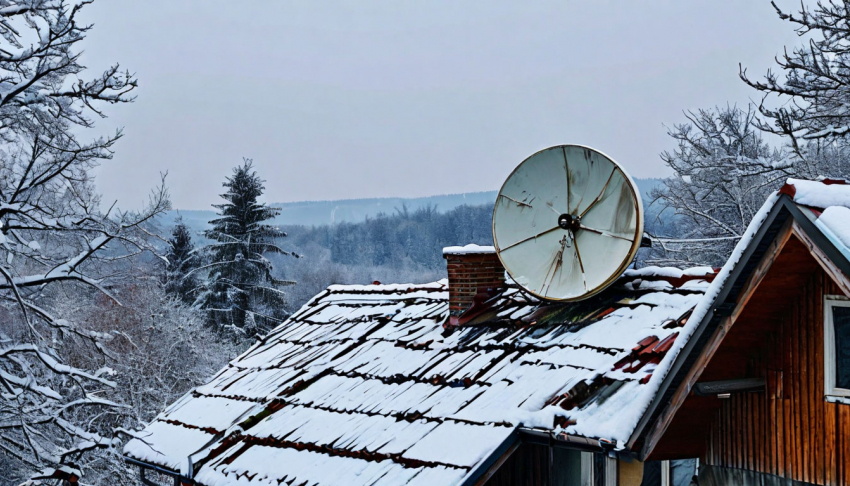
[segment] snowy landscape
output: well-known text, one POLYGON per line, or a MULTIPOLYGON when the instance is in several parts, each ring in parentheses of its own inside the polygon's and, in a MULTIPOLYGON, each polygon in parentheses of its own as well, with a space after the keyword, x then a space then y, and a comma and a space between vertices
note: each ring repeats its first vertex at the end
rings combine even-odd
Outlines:
MULTIPOLYGON (((441 131, 423 134, 412 120, 411 133, 431 140, 433 153, 389 121, 378 125, 417 157, 432 157, 443 188, 420 174, 429 163, 388 154, 377 178, 367 165, 381 154, 362 131, 332 133, 313 119, 303 122, 336 151, 364 150, 334 167, 274 145, 275 159, 255 157, 257 140, 240 139, 238 111, 254 109, 263 99, 230 106, 216 94, 177 118, 162 111, 155 123, 189 131, 226 119, 228 136, 204 135, 221 153, 215 162, 187 157, 182 148, 163 158, 154 129, 122 130, 108 116, 129 123, 171 103, 161 87, 172 82, 171 74, 153 77, 149 94, 145 71, 124 66, 120 45, 96 34, 131 18, 96 9, 106 1, 0 0, 0 457, 2 485, 192 484, 209 486, 336 485, 653 485, 729 484, 724 467, 815 484, 850 484, 850 453, 829 444, 850 435, 849 389, 842 388, 842 363, 850 367, 850 350, 817 342, 843 339, 839 309, 823 329, 824 309, 847 308, 847 263, 850 253, 850 5, 837 1, 761 7, 757 14, 797 44, 772 43, 756 72, 732 46, 721 51, 741 96, 720 90, 674 99, 680 114, 664 118, 652 110, 627 115, 661 136, 642 140, 640 160, 621 149, 613 168, 601 181, 570 167, 565 147, 559 180, 593 187, 588 196, 540 210, 559 225, 513 243, 535 242, 554 230, 565 232, 547 285, 531 288, 502 253, 512 247, 494 240, 494 208, 502 204, 531 221, 537 196, 508 194, 513 168, 542 149, 583 140, 483 133, 492 151, 453 159, 438 138, 464 129, 432 113, 441 131), (756 459, 725 462, 739 450, 714 447, 718 423, 699 422, 710 434, 686 441, 676 418, 705 404, 692 397, 710 395, 712 410, 693 414, 708 421, 742 390, 702 393, 699 384, 741 385, 759 382, 746 392, 788 404, 811 392, 809 411, 825 409, 827 425, 814 420, 808 425, 819 444, 797 470, 782 464, 778 438, 756 459), (810 362, 840 370, 811 372, 823 390, 787 395, 798 383, 777 386, 802 372, 758 361, 779 353, 758 347, 786 336, 775 330, 736 342, 748 376, 724 375, 711 352, 725 353, 733 319, 755 319, 759 284, 785 296, 782 316, 816 315, 810 362), (595 290, 588 289, 592 263, 618 258, 613 245, 581 245, 580 230, 628 242, 624 263, 595 290), (572 267, 585 291, 579 298, 548 298, 556 270, 566 274, 565 252, 574 251, 572 267), (619 210, 611 227, 591 229, 594 206, 619 210), (115 58, 103 69, 84 53, 107 47, 115 58), (622 207, 633 190, 629 231, 621 232, 622 207), (770 270, 774 262, 792 258, 785 278, 770 270), (113 196, 142 187, 145 200, 113 196), (608 185, 619 169, 622 180, 615 196, 608 185), (153 152, 121 156, 148 144, 153 152), (222 104, 222 115, 204 111, 222 104)), ((303 81, 322 60, 295 53, 311 62, 274 65, 274 76, 321 87, 327 80, 303 81)), ((284 93, 274 115, 289 124, 311 110, 308 98, 284 93)), ((465 87, 450 102, 474 110, 472 99, 507 87, 465 87)), ((412 90, 412 100, 432 96, 445 80, 435 78, 412 90)), ((226 8, 197 3, 193 8, 226 23, 226 8)), ((634 56, 635 77, 665 78, 644 65, 641 55, 634 56)), ((591 169, 607 156, 582 147, 591 169)), ((381 18, 387 11, 376 5, 356 14, 381 18)), ((451 25, 476 22, 446 11, 451 25)), ((481 115, 474 132, 501 118, 481 115)), ((478 78, 458 68, 459 83, 478 78)), ((509 132, 517 127, 512 115, 502 121, 509 132)), ((450 55, 441 47, 421 59, 450 55)), ((261 18, 265 6, 245 6, 261 18)), ((338 130, 339 120, 317 107, 338 130)), ((592 131, 617 131, 597 122, 592 131)), ((562 116, 583 119, 581 110, 562 116)), ((723 15, 737 16, 735 3, 723 15)))

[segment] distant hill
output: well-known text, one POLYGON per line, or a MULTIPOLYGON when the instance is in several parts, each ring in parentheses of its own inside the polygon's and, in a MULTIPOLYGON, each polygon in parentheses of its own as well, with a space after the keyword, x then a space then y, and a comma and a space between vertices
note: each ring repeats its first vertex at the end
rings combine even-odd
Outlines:
MULTIPOLYGON (((429 206, 436 207, 437 212, 444 213, 463 205, 493 205, 498 191, 484 191, 471 193, 440 195, 416 198, 370 198, 322 201, 307 201, 270 204, 281 210, 281 214, 271 223, 282 226, 292 226, 296 225, 311 226, 330 225, 343 222, 357 223, 376 216, 380 213, 390 214, 404 205, 411 211, 429 206)), ((208 228, 208 222, 215 218, 215 212, 211 210, 187 210, 183 209, 167 212, 160 221, 164 227, 170 228, 179 212, 188 226, 196 232, 200 232, 208 228)), ((661 184, 662 179, 635 179, 643 197, 645 209, 651 216, 653 208, 649 208, 649 190, 661 184)))
POLYGON ((281 210, 281 215, 276 219, 279 224, 311 226, 344 222, 354 223, 363 221, 368 217, 374 217, 381 213, 392 213, 398 208, 405 206, 412 211, 428 206, 432 206, 442 213, 463 205, 472 205, 493 204, 496 197, 496 191, 488 191, 458 194, 440 195, 417 198, 377 198, 322 201, 311 201, 271 204, 281 210))
MULTIPOLYGON (((269 205, 279 209, 282 213, 271 223, 282 226, 298 225, 309 226, 329 225, 342 222, 357 223, 376 216, 381 213, 391 213, 405 205, 410 211, 429 206, 435 207, 437 211, 443 213, 462 205, 471 205, 494 204, 496 191, 468 193, 432 196, 416 198, 371 198, 319 201, 304 201, 284 203, 273 203, 269 205)), ((215 218, 215 212, 211 210, 188 210, 183 209, 170 211, 164 215, 162 223, 169 228, 179 213, 188 226, 198 231, 206 230, 209 221, 215 218)))

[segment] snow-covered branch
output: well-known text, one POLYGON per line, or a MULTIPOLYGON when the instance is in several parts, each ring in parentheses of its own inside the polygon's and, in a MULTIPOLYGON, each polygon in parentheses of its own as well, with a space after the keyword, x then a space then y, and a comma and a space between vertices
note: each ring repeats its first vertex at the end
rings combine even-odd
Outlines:
POLYGON ((121 132, 88 140, 82 138, 106 105, 133 101, 136 78, 116 65, 90 77, 79 61, 82 43, 92 26, 79 23, 79 13, 92 0, 0 0, 0 316, 0 450, 10 462, 4 474, 7 481, 59 467, 64 461, 80 461, 82 451, 113 446, 113 434, 104 424, 126 407, 103 395, 116 393, 116 380, 104 363, 113 358, 114 333, 88 329, 68 317, 69 309, 58 304, 65 301, 81 303, 101 299, 118 306, 112 291, 133 264, 134 257, 152 249, 149 227, 154 217, 170 207, 164 185, 154 190, 147 207, 139 211, 122 211, 115 205, 103 207, 90 174, 99 163, 111 159, 121 132))
POLYGON ((767 194, 797 169, 784 151, 770 148, 762 139, 758 130, 754 125, 756 110, 751 106, 746 111, 734 106, 686 113, 688 123, 676 125, 668 133, 677 143, 677 149, 662 153, 662 159, 676 173, 652 192, 654 202, 666 209, 660 214, 673 222, 676 233, 672 235, 653 235, 653 260, 660 261, 718 265, 723 262, 740 237, 767 194))
POLYGON ((847 157, 834 157, 835 150, 845 150, 850 132, 850 37, 850 2, 828 0, 810 4, 801 3, 798 13, 785 12, 774 3, 774 8, 780 18, 790 23, 805 42, 791 50, 786 49, 777 59, 778 72, 768 71, 762 79, 751 78, 744 67, 740 68, 740 77, 748 85, 762 93, 764 97, 759 108, 761 118, 754 121, 760 130, 783 136, 795 157, 798 175, 811 178, 818 176, 836 176, 847 173, 848 167, 847 157), (830 158, 837 162, 836 166, 825 166, 817 159, 830 158), (816 167, 825 172, 816 173, 816 167))

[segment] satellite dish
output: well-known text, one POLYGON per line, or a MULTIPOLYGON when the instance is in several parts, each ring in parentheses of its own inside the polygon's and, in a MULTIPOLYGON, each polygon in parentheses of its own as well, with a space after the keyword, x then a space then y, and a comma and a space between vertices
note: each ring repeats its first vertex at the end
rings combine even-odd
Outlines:
POLYGON ((643 211, 640 197, 634 182, 618 164, 605 154, 588 147, 576 145, 559 145, 539 151, 526 159, 510 174, 499 192, 493 213, 493 239, 498 256, 513 280, 529 292, 541 298, 559 301, 575 301, 585 299, 602 291, 616 280, 632 261, 640 245, 643 232, 643 211))

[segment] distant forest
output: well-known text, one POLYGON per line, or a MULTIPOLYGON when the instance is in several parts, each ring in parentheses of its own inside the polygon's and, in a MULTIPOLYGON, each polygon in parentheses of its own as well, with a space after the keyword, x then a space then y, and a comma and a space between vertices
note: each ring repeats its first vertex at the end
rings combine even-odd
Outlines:
MULTIPOLYGON (((388 283, 423 283, 445 277, 445 265, 441 251, 442 247, 473 243, 484 245, 492 245, 492 214, 495 191, 407 199, 401 198, 370 198, 357 200, 300 202, 281 205, 281 214, 270 221, 289 235, 277 241, 281 247, 302 255, 300 259, 280 258, 271 254, 275 277, 296 281, 297 285, 285 288, 288 310, 293 311, 330 284, 365 284, 377 281, 388 283), (304 224, 286 224, 286 222, 308 222, 304 224)), ((661 205, 652 203, 651 192, 662 185, 661 179, 636 179, 643 200, 646 217, 646 230, 659 235, 674 234, 676 229, 667 227, 676 219, 670 210, 661 218, 661 205)), ((210 229, 209 221, 216 217, 212 210, 183 210, 168 212, 161 221, 163 234, 171 229, 177 216, 189 226, 195 245, 209 244, 203 232, 210 229)))
MULTIPOLYGON (((281 245, 302 255, 300 259, 274 259, 275 268, 280 277, 297 281, 297 285, 286 289, 290 311, 295 310, 330 284, 366 284, 377 280, 386 283, 418 283, 436 280, 445 276, 445 264, 441 251, 442 247, 469 244, 492 245, 492 204, 479 205, 463 205, 441 213, 432 204, 412 211, 404 205, 395 209, 393 213, 381 213, 357 223, 344 222, 333 225, 309 226, 292 225, 281 227, 289 236, 281 241, 281 245)), ((660 218, 656 206, 646 203, 646 230, 663 232, 664 218, 660 218)))
POLYGON ((330 284, 370 283, 377 280, 387 283, 426 282, 445 277, 445 265, 441 251, 442 247, 470 243, 492 245, 492 204, 482 205, 463 205, 441 213, 432 204, 412 211, 403 205, 390 214, 382 213, 358 223, 343 222, 334 225, 281 227, 289 234, 280 244, 302 255, 300 259, 274 259, 275 269, 284 278, 296 280, 299 284, 286 289, 290 310, 294 310, 330 284))
POLYGON ((436 206, 429 206, 411 211, 404 205, 392 214, 382 214, 358 223, 343 223, 313 227, 285 227, 291 238, 288 242, 302 248, 314 243, 330 250, 331 262, 349 265, 392 266, 397 268, 416 267, 427 269, 436 269, 444 265, 440 249, 446 246, 470 243, 486 245, 492 244, 491 220, 492 216, 492 205, 460 206, 444 213, 438 212, 436 206))

